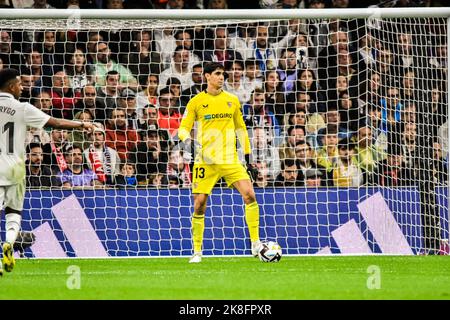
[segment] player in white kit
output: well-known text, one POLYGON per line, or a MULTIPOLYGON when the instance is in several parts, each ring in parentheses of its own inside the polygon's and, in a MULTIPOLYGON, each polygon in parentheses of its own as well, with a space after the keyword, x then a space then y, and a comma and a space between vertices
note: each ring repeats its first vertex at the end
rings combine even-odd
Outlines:
MULTIPOLYGON (((0 71, 0 211, 5 208, 5 217, 6 237, 2 247, 3 255, 2 263, 5 271, 11 272, 15 264, 13 253, 13 246, 20 229, 25 189, 25 138, 28 126, 38 128, 46 126, 55 128, 68 129, 80 128, 92 131, 94 127, 92 123, 54 118, 45 113, 28 103, 22 103, 17 100, 21 96, 22 88, 19 71, 7 68, 0 71)), ((0 268, 0 276, 4 271, 0 268)))

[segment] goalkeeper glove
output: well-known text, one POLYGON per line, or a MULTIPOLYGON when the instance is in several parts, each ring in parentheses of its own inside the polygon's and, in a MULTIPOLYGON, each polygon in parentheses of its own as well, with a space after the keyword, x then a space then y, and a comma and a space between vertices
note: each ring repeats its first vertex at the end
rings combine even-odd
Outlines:
POLYGON ((250 163, 250 154, 246 154, 245 156, 247 173, 248 173, 250 177, 252 182, 256 181, 258 174, 258 169, 250 163))
POLYGON ((180 142, 180 150, 184 151, 183 152, 183 158, 185 163, 191 163, 192 161, 192 140, 189 138, 184 141, 185 142, 180 142))

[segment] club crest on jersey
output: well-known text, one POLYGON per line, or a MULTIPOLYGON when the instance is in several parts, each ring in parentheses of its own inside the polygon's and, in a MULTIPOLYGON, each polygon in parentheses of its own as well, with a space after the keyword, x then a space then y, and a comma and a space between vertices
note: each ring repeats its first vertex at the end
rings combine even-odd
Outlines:
POLYGON ((232 104, 232 102, 227 102, 228 107, 231 108, 232 104))

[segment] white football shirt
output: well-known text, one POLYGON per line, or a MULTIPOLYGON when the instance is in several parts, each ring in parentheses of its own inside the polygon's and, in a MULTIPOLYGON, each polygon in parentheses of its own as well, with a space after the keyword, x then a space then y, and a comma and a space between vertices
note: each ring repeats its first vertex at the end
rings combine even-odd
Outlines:
POLYGON ((29 103, 22 103, 16 100, 10 93, 0 92, 0 186, 5 186, 20 183, 25 177, 25 142, 27 126, 38 128, 42 128, 51 117, 29 103))

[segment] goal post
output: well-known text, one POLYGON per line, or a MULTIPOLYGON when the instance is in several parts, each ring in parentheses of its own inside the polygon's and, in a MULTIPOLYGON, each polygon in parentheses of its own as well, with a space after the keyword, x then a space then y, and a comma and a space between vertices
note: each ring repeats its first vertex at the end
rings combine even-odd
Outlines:
MULTIPOLYGON (((187 102, 205 84, 200 75, 203 62, 223 61, 226 75, 225 89, 238 96, 252 143, 252 162, 260 172, 254 184, 260 208, 261 238, 278 242, 286 254, 449 254, 449 140, 448 103, 450 99, 448 56, 450 45, 450 8, 367 8, 362 9, 226 10, 0 10, 0 57, 4 65, 19 68, 28 93, 20 98, 50 112, 65 117, 86 116, 101 124, 104 142, 78 132, 64 139, 58 133, 30 131, 28 143, 42 144, 43 161, 59 184, 47 186, 32 183, 39 163, 30 166, 32 150, 28 152, 28 184, 22 228, 35 234, 35 243, 24 251, 28 257, 186 256, 192 254, 191 221, 193 206, 191 194, 192 163, 184 159, 178 143, 176 122, 180 120, 187 102), (74 186, 74 145, 80 146, 86 166, 100 186, 74 186), (122 111, 127 124, 123 128, 117 119, 122 111), (126 163, 136 172, 128 176, 126 163)), ((242 202, 238 193, 219 181, 210 198, 206 215, 204 255, 248 255, 250 249, 242 202)))

